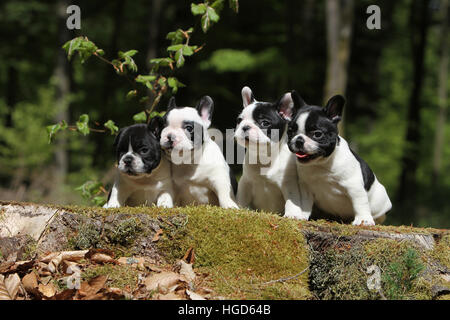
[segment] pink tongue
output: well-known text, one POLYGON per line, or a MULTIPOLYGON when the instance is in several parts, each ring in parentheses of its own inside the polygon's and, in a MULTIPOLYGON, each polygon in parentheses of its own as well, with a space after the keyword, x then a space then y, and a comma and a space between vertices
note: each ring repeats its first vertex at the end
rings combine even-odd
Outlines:
POLYGON ((295 155, 299 158, 305 158, 309 156, 308 154, 295 153, 297 154, 295 155))

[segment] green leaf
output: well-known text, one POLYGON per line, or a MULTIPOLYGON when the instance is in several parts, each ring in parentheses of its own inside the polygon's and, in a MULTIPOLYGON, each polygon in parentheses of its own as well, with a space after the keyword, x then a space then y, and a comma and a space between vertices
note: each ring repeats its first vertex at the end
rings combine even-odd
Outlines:
POLYGON ((88 135, 90 131, 89 126, 88 128, 89 116, 86 114, 82 114, 79 119, 76 123, 77 130, 82 134, 84 135, 88 135))
POLYGON ((161 112, 154 111, 150 113, 149 117, 152 118, 156 117, 157 116, 164 117, 165 113, 166 113, 165 111, 161 112))
POLYGON ((66 42, 63 46, 63 49, 66 51, 69 61, 77 51, 80 57, 81 63, 84 63, 92 54, 97 53, 101 55, 103 50, 99 49, 93 42, 89 40, 85 37, 78 37, 66 42))
POLYGON ((101 207, 107 202, 107 200, 105 196, 98 196, 94 197, 91 201, 92 201, 94 205, 101 207))
POLYGON ((126 98, 127 100, 131 100, 133 98, 137 96, 137 90, 131 90, 127 93, 126 98))
POLYGON ((206 33, 207 31, 210 27, 212 23, 220 21, 219 20, 219 16, 214 9, 213 7, 207 6, 205 14, 202 16, 201 20, 201 24, 203 32, 206 33))
POLYGON ((214 1, 212 5, 210 6, 216 10, 216 12, 220 12, 223 8, 224 2, 224 0, 218 0, 214 1))
POLYGON ((167 48, 168 51, 172 51, 174 52, 179 50, 183 48, 185 46, 182 44, 178 44, 176 45, 172 45, 167 48))
POLYGON ((158 58, 156 59, 151 59, 150 62, 151 63, 159 65, 163 67, 167 67, 169 64, 173 63, 173 60, 170 58, 158 58))
POLYGON ((114 121, 110 120, 108 120, 105 124, 104 122, 104 127, 110 130, 111 131, 111 135, 114 135, 117 131, 118 133, 119 128, 115 125, 114 121))
POLYGON ((74 189, 77 191, 80 191, 83 198, 88 199, 101 192, 101 188, 103 187, 103 183, 96 181, 87 181, 82 185, 74 189))
POLYGON ((206 11, 206 5, 202 3, 200 4, 196 4, 192 3, 191 6, 191 11, 193 15, 201 15, 205 13, 206 11))
POLYGON ((166 37, 166 39, 171 40, 173 46, 174 45, 179 44, 183 42, 184 38, 185 38, 183 33, 181 29, 178 29, 178 30, 171 32, 168 33, 166 37))
POLYGON ((176 67, 179 68, 183 66, 185 61, 185 59, 183 55, 183 50, 181 49, 177 51, 175 55, 176 67))
POLYGON ((169 77, 168 80, 168 84, 172 89, 172 93, 175 94, 178 90, 179 87, 185 87, 185 85, 183 83, 179 82, 177 78, 173 77, 169 77))
POLYGON ((138 75, 135 79, 136 82, 140 83, 144 83, 149 81, 153 81, 157 78, 156 77, 155 75, 138 75))
POLYGON ((135 54, 139 52, 136 50, 130 50, 125 52, 119 51, 118 54, 120 58, 131 57, 135 55, 135 54))
POLYGON ((50 125, 46 127, 47 132, 48 136, 48 143, 50 144, 52 140, 52 138, 57 132, 61 130, 61 125, 59 124, 53 124, 55 125, 50 125))
POLYGON ((134 115, 133 118, 133 120, 137 123, 146 123, 147 119, 147 115, 145 111, 143 111, 139 113, 134 115))

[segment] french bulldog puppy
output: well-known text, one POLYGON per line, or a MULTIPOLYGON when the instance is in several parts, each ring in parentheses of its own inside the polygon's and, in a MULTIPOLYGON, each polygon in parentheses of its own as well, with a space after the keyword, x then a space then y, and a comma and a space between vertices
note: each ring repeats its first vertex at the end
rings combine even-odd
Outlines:
POLYGON ((208 96, 203 96, 195 108, 182 106, 177 106, 174 97, 170 99, 168 108, 164 118, 164 127, 161 133, 160 145, 171 162, 172 176, 176 193, 176 205, 182 205, 203 204, 218 205, 225 208, 238 208, 235 198, 236 181, 219 147, 210 137, 207 130, 211 123, 214 104, 212 99, 208 96))
POLYGON ((309 216, 314 205, 326 212, 346 220, 353 220, 352 225, 374 225, 376 220, 380 224, 392 206, 391 202, 383 185, 381 185, 367 163, 351 150, 346 140, 339 136, 337 125, 341 118, 345 101, 343 97, 339 95, 332 97, 324 108, 316 106, 307 105, 296 91, 292 91, 291 95, 295 106, 298 111, 288 127, 288 147, 297 158, 297 166, 299 181, 299 186, 302 191, 302 210, 309 216))
POLYGON ((143 124, 137 124, 126 127, 120 130, 114 142, 118 164, 116 178, 107 202, 104 206, 106 208, 126 206, 149 205, 155 204, 164 207, 173 207, 173 185, 171 177, 170 164, 161 154, 159 139, 160 125, 163 119, 153 118, 149 125, 143 124))
POLYGON ((243 109, 237 120, 237 126, 235 134, 235 138, 238 143, 246 148, 246 152, 243 167, 243 173, 238 185, 237 201, 240 206, 254 209, 280 213, 287 217, 304 220, 308 218, 301 209, 300 194, 296 166, 296 158, 289 150, 287 146, 287 136, 286 131, 288 121, 292 119, 295 110, 295 106, 290 97, 290 93, 285 94, 275 103, 256 101, 250 88, 245 86, 241 91, 243 102, 243 109))

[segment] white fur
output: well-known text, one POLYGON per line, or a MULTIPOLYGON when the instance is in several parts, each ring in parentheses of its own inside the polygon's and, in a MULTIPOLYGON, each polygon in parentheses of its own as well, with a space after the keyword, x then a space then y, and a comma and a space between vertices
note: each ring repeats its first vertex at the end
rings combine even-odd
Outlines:
POLYGON ((240 206, 271 212, 275 212, 282 213, 286 217, 304 220, 308 218, 301 209, 300 195, 296 170, 296 157, 289 150, 286 143, 287 137, 281 132, 278 134, 283 138, 277 143, 268 138, 256 124, 252 116, 253 111, 255 107, 255 100, 250 104, 251 91, 247 86, 242 90, 243 102, 244 108, 240 116, 242 120, 238 126, 235 135, 236 141, 247 149, 243 166, 243 172, 238 185, 237 201, 240 206), (267 150, 272 150, 276 152, 270 153, 270 162, 262 161, 264 157, 267 157, 267 150), (251 128, 245 133, 242 129, 246 124, 251 128), (248 135, 249 141, 245 141, 245 135, 248 135))
POLYGON ((331 155, 326 158, 321 158, 305 163, 301 163, 297 160, 297 168, 299 180, 299 186, 302 193, 302 209, 305 216, 309 217, 311 213, 314 202, 323 210, 329 213, 345 219, 353 218, 353 225, 374 225, 376 220, 382 220, 387 212, 391 209, 392 205, 384 186, 380 184, 376 177, 374 182, 367 192, 364 188, 364 183, 362 174, 360 164, 351 151, 345 139, 340 136, 340 141, 331 155))
POLYGON ((168 115, 167 120, 168 126, 163 129, 161 137, 161 146, 166 141, 169 133, 176 135, 176 141, 178 141, 171 152, 165 155, 171 160, 172 177, 177 195, 175 201, 177 205, 207 204, 216 205, 226 208, 239 208, 235 201, 230 179, 229 168, 219 147, 210 137, 207 130, 210 124, 207 115, 200 117, 197 111, 194 108, 186 107, 171 110, 168 115), (181 127, 183 120, 195 121, 199 123, 203 123, 203 135, 204 141, 202 146, 195 147, 192 142, 181 127), (179 152, 183 152, 183 156, 179 156, 179 152), (177 145, 183 145, 178 148, 177 145))

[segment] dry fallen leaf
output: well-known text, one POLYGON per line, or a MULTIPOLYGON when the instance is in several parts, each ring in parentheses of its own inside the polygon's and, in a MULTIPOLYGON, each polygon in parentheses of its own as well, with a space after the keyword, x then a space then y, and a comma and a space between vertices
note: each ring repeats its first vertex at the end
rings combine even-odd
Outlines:
MULTIPOLYGON (((52 258, 48 264, 48 270, 53 273, 57 271, 59 264, 64 260, 74 261, 78 261, 84 258, 85 256, 89 251, 90 250, 81 250, 79 251, 64 251, 57 255, 57 256, 52 258)), ((41 261, 45 262, 48 258, 47 257, 41 260, 41 261)))
POLYGON ((102 253, 94 253, 90 258, 91 261, 95 263, 101 264, 108 263, 117 263, 117 261, 110 256, 106 254, 102 253))
POLYGON ((185 300, 184 297, 183 297, 179 295, 174 292, 170 292, 166 294, 156 294, 153 298, 153 299, 158 300, 185 300))
POLYGON ((62 292, 55 295, 50 299, 54 300, 72 300, 75 295, 77 290, 75 289, 67 289, 63 291, 62 292))
POLYGON ((183 258, 187 263, 192 264, 195 262, 195 251, 193 247, 190 247, 185 254, 183 258))
POLYGON ((39 284, 38 288, 39 292, 41 292, 43 296, 47 297, 45 298, 50 298, 54 296, 55 295, 57 291, 55 287, 52 283, 48 283, 47 285, 41 284, 39 284))
POLYGON ((148 291, 160 291, 160 289, 164 288, 168 288, 173 286, 177 284, 178 282, 182 281, 186 282, 186 279, 179 274, 172 272, 168 271, 164 271, 164 272, 153 274, 144 279, 143 283, 145 284, 148 291))
POLYGON ((14 300, 16 297, 21 283, 20 278, 17 273, 10 275, 4 280, 4 284, 8 292, 10 297, 14 300))
POLYGON ((163 233, 163 230, 162 229, 158 229, 152 239, 152 242, 156 242, 159 241, 160 237, 163 233))
POLYGON ((82 299, 87 300, 92 300, 100 298, 97 294, 104 286, 107 280, 107 276, 100 275, 86 282, 83 282, 78 292, 82 299))
POLYGON ((22 282, 24 289, 28 292, 34 292, 35 289, 38 288, 38 282, 36 274, 33 271, 29 273, 22 278, 22 282))
POLYGON ((0 300, 12 300, 6 287, 4 281, 5 280, 3 275, 0 275, 0 300))
POLYGON ((179 265, 180 269, 179 273, 185 277, 188 282, 192 282, 194 281, 196 276, 195 273, 192 268, 192 264, 186 263, 185 261, 181 260, 178 263, 178 267, 179 265))
POLYGON ((194 292, 189 290, 190 289, 186 289, 186 293, 190 299, 191 300, 207 300, 204 297, 194 292))

